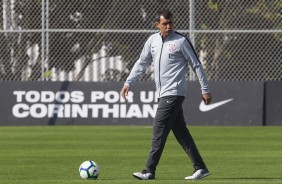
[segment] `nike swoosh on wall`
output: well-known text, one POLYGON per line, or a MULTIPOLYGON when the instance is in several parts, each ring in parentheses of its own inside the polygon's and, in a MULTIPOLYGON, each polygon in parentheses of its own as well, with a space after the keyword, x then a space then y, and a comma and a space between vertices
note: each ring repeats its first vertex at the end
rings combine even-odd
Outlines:
POLYGON ((228 99, 223 101, 218 102, 207 105, 204 105, 206 104, 202 101, 199 106, 199 110, 203 112, 206 112, 214 109, 227 103, 233 100, 233 97, 232 99, 228 99))

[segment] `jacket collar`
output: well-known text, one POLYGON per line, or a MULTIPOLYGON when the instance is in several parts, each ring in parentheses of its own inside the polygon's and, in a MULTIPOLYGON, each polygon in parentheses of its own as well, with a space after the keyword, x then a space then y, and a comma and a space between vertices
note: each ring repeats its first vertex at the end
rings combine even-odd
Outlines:
MULTIPOLYGON (((166 39, 172 36, 175 32, 175 30, 172 30, 170 34, 166 39)), ((161 32, 158 32, 158 33, 162 38, 164 40, 162 36, 161 32)))

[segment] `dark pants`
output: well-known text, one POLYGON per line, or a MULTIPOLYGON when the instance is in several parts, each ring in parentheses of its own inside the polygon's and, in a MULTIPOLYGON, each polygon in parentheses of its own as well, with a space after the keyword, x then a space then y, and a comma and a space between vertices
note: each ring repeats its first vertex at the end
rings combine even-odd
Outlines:
POLYGON ((206 167, 190 133, 186 126, 185 120, 183 114, 182 104, 185 98, 186 97, 180 96, 166 96, 168 97, 163 97, 159 99, 159 103, 154 122, 153 127, 152 145, 146 165, 146 169, 148 172, 155 173, 156 169, 165 145, 169 133, 171 129, 172 130, 176 138, 179 143, 183 148, 193 164, 194 169, 202 169, 206 168, 206 167))

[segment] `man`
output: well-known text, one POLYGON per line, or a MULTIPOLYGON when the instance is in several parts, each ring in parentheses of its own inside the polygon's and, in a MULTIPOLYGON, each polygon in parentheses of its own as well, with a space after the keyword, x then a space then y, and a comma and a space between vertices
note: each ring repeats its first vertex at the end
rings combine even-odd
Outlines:
POLYGON ((193 163, 194 171, 192 175, 184 178, 187 179, 200 179, 209 175, 209 172, 195 144, 193 139, 188 130, 185 123, 182 106, 186 93, 186 80, 185 75, 189 64, 197 75, 201 86, 202 94, 202 98, 205 103, 209 104, 211 100, 211 94, 209 93, 208 84, 203 68, 190 41, 184 36, 173 30, 173 24, 172 13, 167 10, 159 10, 156 15, 156 26, 159 30, 159 32, 154 34, 149 37, 145 44, 139 59, 135 64, 123 87, 120 92, 120 94, 124 99, 127 96, 129 89, 136 81, 151 63, 153 60, 154 64, 155 80, 158 97, 158 106, 153 125, 152 147, 151 148, 146 165, 146 169, 141 172, 133 173, 133 176, 142 180, 155 179, 155 171, 163 151, 168 134, 172 130, 177 140, 193 163))

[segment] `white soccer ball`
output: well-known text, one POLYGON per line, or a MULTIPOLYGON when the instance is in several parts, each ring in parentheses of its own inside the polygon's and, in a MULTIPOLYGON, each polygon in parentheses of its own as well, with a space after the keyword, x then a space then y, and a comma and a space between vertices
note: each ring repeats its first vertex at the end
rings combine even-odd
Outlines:
POLYGON ((85 161, 80 165, 79 170, 80 177, 83 179, 97 179, 99 174, 99 168, 98 163, 97 165, 94 161, 88 160, 89 161, 85 161))

